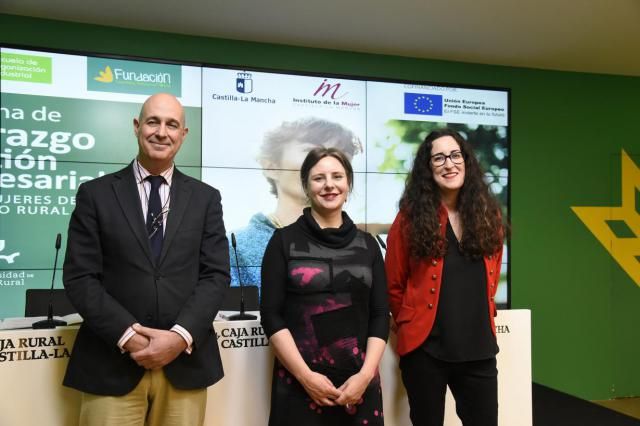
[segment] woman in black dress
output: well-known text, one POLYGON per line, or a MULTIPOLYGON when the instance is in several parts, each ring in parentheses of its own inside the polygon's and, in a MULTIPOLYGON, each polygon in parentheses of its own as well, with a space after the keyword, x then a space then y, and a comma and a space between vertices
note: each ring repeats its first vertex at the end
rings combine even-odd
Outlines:
POLYGON ((353 172, 347 157, 339 150, 332 148, 317 148, 309 152, 301 168, 301 182, 311 205, 296 222, 275 232, 268 245, 263 258, 261 312, 262 324, 276 354, 272 384, 270 426, 291 425, 384 425, 384 418, 378 366, 386 344, 389 320, 384 263, 378 245, 370 234, 360 231, 342 209, 353 182, 353 172))

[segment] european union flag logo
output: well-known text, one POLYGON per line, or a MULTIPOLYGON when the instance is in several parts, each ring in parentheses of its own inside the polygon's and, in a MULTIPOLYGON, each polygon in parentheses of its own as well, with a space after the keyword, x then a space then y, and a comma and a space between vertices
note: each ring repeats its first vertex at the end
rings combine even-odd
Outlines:
POLYGON ((441 95, 414 93, 404 93, 404 113, 408 114, 429 115, 442 116, 443 104, 443 100, 441 95))

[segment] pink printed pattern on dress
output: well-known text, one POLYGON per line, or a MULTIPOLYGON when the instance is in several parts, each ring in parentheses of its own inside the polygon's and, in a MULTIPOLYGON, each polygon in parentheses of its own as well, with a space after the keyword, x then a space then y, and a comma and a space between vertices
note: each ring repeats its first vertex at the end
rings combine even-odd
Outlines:
POLYGON ((313 278, 318 274, 323 272, 323 269, 319 268, 311 267, 296 267, 291 272, 291 276, 302 275, 300 279, 300 285, 304 286, 308 285, 313 278))

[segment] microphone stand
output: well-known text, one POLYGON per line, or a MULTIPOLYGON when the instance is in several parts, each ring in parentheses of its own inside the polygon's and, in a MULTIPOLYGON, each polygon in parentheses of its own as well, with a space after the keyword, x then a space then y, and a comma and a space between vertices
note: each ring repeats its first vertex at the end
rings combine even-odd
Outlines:
POLYGON ((226 318, 231 321, 248 320, 253 320, 258 318, 254 315, 245 313, 245 305, 244 298, 243 283, 241 277, 237 255, 236 243, 235 234, 231 232, 232 245, 235 257, 236 269, 237 269, 239 286, 240 286, 240 313, 232 315, 226 318))
POLYGON ((55 247, 56 250, 54 263, 52 281, 49 296, 48 312, 47 319, 45 320, 38 321, 32 324, 32 329, 52 329, 58 326, 65 326, 68 324, 66 322, 61 320, 53 319, 53 296, 55 277, 56 270, 59 250, 61 246, 61 235, 62 234, 58 233, 56 238, 55 247))

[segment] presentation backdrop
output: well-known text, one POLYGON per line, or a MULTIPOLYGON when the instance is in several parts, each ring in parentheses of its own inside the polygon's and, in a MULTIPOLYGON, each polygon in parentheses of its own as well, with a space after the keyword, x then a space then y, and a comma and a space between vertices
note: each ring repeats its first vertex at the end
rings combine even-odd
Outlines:
MULTIPOLYGON (((1 48, 0 205, 0 317, 23 316, 26 289, 50 287, 57 232, 62 234, 63 241, 55 287, 61 287, 61 270, 69 216, 74 208, 75 194, 80 183, 127 166, 138 151, 132 123, 145 99, 152 93, 167 92, 176 95, 185 107, 189 134, 175 162, 181 170, 221 190, 227 232, 236 234, 239 269, 235 265, 235 253, 231 247, 233 284, 260 284, 260 265, 265 245, 275 229, 293 222, 307 203, 299 183, 298 169, 307 152, 317 146, 335 146, 349 154, 355 171, 354 188, 345 209, 359 227, 384 238, 398 210, 398 202, 417 147, 431 130, 447 126, 457 129, 470 140, 486 172, 486 180, 503 205, 505 217, 509 217, 509 92, 505 90, 426 85, 314 75, 305 75, 75 55, 6 48, 1 48)), ((497 302, 504 305, 508 302, 508 249, 505 253, 497 302)))

